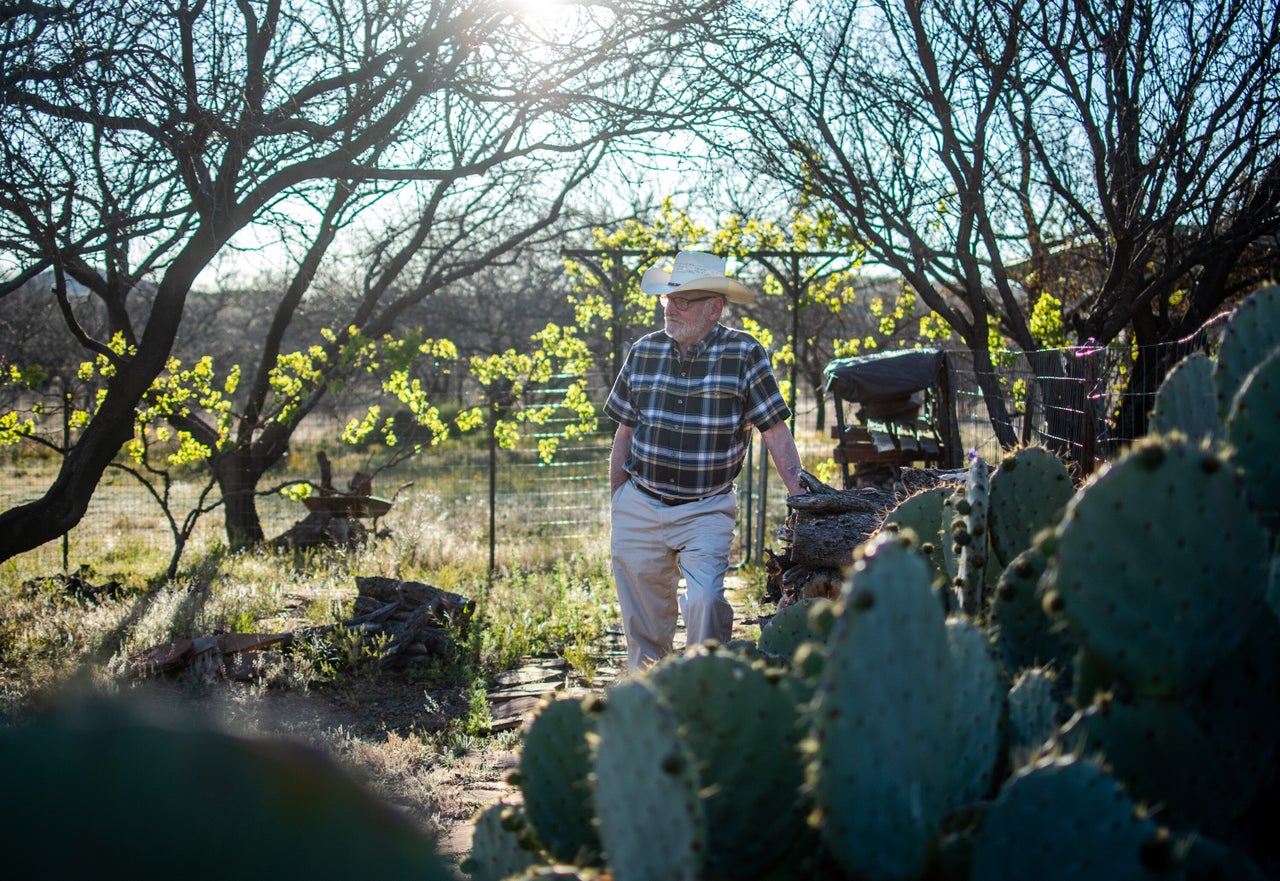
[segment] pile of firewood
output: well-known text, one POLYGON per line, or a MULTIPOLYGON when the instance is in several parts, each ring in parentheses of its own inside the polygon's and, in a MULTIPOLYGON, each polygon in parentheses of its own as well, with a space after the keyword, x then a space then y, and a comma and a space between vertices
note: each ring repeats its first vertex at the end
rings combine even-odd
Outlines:
POLYGON ((781 609, 807 598, 837 598, 845 576, 844 570, 852 563, 854 549, 876 534, 888 513, 907 497, 940 484, 960 481, 964 473, 929 469, 901 468, 894 481, 886 485, 871 484, 855 489, 837 490, 805 472, 801 477, 807 493, 787 498, 788 516, 777 537, 785 547, 780 555, 768 550, 766 596, 781 609))
POLYGON ((344 628, 379 644, 379 666, 383 668, 403 668, 414 662, 449 655, 454 634, 464 631, 474 612, 474 602, 466 597, 417 582, 374 576, 356 578, 358 592, 353 609, 355 616, 338 624, 278 633, 228 633, 175 641, 147 649, 129 659, 125 670, 133 676, 155 676, 193 670, 202 675, 250 681, 292 647, 344 628))

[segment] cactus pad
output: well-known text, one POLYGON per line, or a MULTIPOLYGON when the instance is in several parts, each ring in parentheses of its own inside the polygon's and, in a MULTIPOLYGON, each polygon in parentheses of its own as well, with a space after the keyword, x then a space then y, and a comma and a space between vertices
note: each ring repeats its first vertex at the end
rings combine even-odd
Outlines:
POLYGON ((990 643, 984 631, 970 620, 958 617, 946 621, 946 632, 953 663, 953 690, 948 702, 952 781, 946 799, 948 810, 983 798, 991 788, 1000 747, 998 733, 1004 711, 1004 689, 998 678, 998 670, 990 643))
POLYGON ((526 814, 542 845, 554 859, 586 866, 598 862, 601 846, 593 823, 594 813, 589 775, 592 762, 587 736, 594 728, 594 714, 588 711, 583 698, 554 700, 543 705, 529 724, 524 736, 520 759, 520 782, 526 814))
POLYGON ((832 601, 821 596, 803 599, 778 611, 761 629, 760 637, 757 644, 760 651, 765 654, 794 660, 795 651, 803 643, 820 639, 810 626, 810 613, 817 606, 825 604, 830 605, 832 601))
POLYGON ((595 795, 600 837, 607 861, 618 881, 695 881, 702 877, 707 832, 694 756, 687 750, 675 713, 665 706, 644 680, 629 680, 613 686, 595 722, 598 739, 594 756, 595 795))
POLYGON ((955 489, 947 485, 939 485, 909 496, 890 511, 881 525, 881 529, 887 531, 910 529, 917 537, 920 549, 929 564, 931 581, 937 586, 949 588, 950 578, 945 557, 945 550, 951 541, 949 532, 944 531, 944 522, 949 526, 950 518, 946 502, 955 489))
POLYGON ((1008 740, 1012 767, 1021 767, 1035 757, 1044 745, 1056 735, 1060 723, 1061 705, 1058 697, 1059 687, 1052 671, 1041 667, 1033 667, 1022 671, 1011 686, 1007 698, 1008 724, 1008 740))
POLYGON ((1150 432, 1159 434, 1182 433, 1193 441, 1221 439, 1224 430, 1213 377, 1214 361, 1202 352, 1193 352, 1172 368, 1158 389, 1155 398, 1149 426, 1150 432))
POLYGON ((1210 740, 1180 703, 1163 700, 1102 698, 1080 713, 1064 731, 1064 739, 1089 755, 1101 751, 1118 779, 1134 797, 1161 807, 1163 821, 1179 829, 1199 828, 1210 835, 1227 834, 1256 790, 1256 781, 1244 779, 1240 768, 1221 762, 1210 740), (1084 735, 1082 742, 1074 739, 1078 732, 1084 735))
POLYGON ((1066 464, 1052 453, 1042 447, 1026 447, 1006 456, 991 477, 989 522, 991 550, 996 563, 1005 568, 1019 553, 1031 547, 1033 539, 1041 530, 1055 526, 1075 491, 1066 464))
POLYGON ((1231 404, 1226 431, 1228 441, 1233 450, 1233 461, 1245 474, 1245 489, 1251 502, 1266 524, 1274 531, 1280 532, 1280 346, 1246 376, 1231 404))
POLYGON ((1117 787, 1116 782, 1090 761, 1072 758, 1045 759, 1017 773, 1004 787, 983 823, 974 851, 970 881, 1061 881, 1095 878, 1111 881, 1146 881, 1163 876, 1147 868, 1146 862, 1159 865, 1160 831, 1152 820, 1135 818, 1135 805, 1117 787))
POLYGON ((1069 671, 1073 663, 1076 646, 1064 635, 1045 611, 1039 584, 1049 562, 1037 548, 1029 548, 1016 556, 1003 572, 997 582, 992 602, 990 623, 993 627, 995 642, 1004 663, 1010 671, 1019 671, 1030 667, 1048 665, 1059 671, 1069 671))
POLYGON ((805 777, 798 747, 803 733, 793 690, 784 685, 789 678, 771 674, 728 653, 703 651, 669 659, 651 670, 648 683, 675 713, 684 743, 694 759, 706 828, 705 875, 716 879, 753 878, 778 861, 803 829, 810 806, 798 797, 805 777), (763 827, 771 830, 769 835, 758 834, 763 827))
POLYGON ((536 863, 538 857, 522 806, 503 801, 499 801, 482 809, 474 820, 471 855, 464 861, 463 868, 472 881, 499 881, 524 872, 536 863))
POLYGON ((961 611, 974 618, 983 612, 985 603, 984 591, 990 544, 988 529, 990 473, 987 463, 980 457, 975 457, 967 470, 965 484, 956 490, 953 505, 955 515, 951 524, 951 537, 957 562, 955 585, 961 611))
POLYGON ((188 707, 180 717, 159 708, 116 699, 65 699, 56 708, 19 724, 10 718, 0 736, 0 788, 8 795, 0 806, 5 838, 5 874, 12 878, 168 877, 177 874, 198 877, 363 877, 376 865, 378 878, 448 881, 451 877, 430 839, 400 813, 364 789, 324 752, 290 741, 236 735, 196 720, 188 707))
POLYGON ((1226 325, 1218 351, 1214 379, 1217 390, 1219 413, 1225 421, 1232 401, 1248 374, 1280 344, 1280 286, 1268 286, 1254 291, 1241 302, 1226 325))
POLYGON ((1269 554, 1268 537, 1244 500, 1235 473, 1218 457, 1190 442, 1149 440, 1138 445, 1075 495, 1056 534, 1056 548, 1043 584, 1052 605, 1061 613, 1082 645, 1117 676, 1140 694, 1185 693, 1202 680, 1214 663, 1237 646, 1264 602, 1269 554), (1149 547, 1148 553, 1135 553, 1135 547, 1149 547))
POLYGON ((849 873, 870 879, 919 877, 929 862, 943 813, 950 807, 952 712, 953 663, 942 610, 930 586, 927 565, 916 549, 883 531, 859 550, 828 647, 814 703, 813 724, 816 747, 810 772, 828 850, 849 873))

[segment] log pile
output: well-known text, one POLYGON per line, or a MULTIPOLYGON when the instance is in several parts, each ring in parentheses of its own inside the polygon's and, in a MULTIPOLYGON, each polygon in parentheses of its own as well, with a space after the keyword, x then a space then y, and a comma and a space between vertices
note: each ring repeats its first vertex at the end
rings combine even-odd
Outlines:
POLYGON ((768 552, 766 595, 780 610, 803 599, 821 597, 833 599, 837 597, 844 579, 844 570, 852 564, 854 550, 877 532, 888 513, 909 496, 944 483, 959 483, 963 478, 963 471, 953 472, 905 467, 900 469, 894 481, 884 484, 869 484, 855 489, 837 490, 805 472, 801 477, 807 493, 787 498, 788 516, 777 537, 784 546, 782 554, 768 552))
POLYGON ((399 669, 419 661, 450 654, 453 642, 452 633, 464 632, 476 607, 471 599, 421 583, 375 576, 355 578, 359 592, 354 603, 355 616, 341 623, 280 633, 229 633, 180 640, 155 646, 130 657, 125 671, 134 677, 168 675, 192 670, 206 677, 219 677, 236 680, 253 680, 292 648, 342 629, 356 632, 370 641, 382 636, 377 665, 383 669, 399 669))

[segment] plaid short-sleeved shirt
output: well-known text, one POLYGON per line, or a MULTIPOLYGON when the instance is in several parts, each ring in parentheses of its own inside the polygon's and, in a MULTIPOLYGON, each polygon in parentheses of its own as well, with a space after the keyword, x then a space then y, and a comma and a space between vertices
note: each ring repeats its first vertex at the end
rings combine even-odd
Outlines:
POLYGON ((753 425, 763 431, 789 418, 791 413, 780 392, 767 355, 761 344, 747 333, 717 324, 683 362, 675 342, 662 330, 644 336, 631 348, 605 405, 605 413, 616 422, 634 429, 632 444, 623 468, 643 487, 665 496, 699 498, 727 489, 739 474, 750 442, 753 425))

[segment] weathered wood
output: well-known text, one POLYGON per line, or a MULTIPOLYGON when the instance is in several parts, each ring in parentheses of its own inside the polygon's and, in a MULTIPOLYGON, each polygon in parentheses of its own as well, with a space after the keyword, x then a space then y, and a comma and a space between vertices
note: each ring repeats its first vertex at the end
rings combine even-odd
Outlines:
POLYGON ((947 472, 930 469, 901 468, 893 484, 885 487, 871 485, 855 489, 839 490, 822 483, 807 473, 801 475, 807 493, 787 498, 789 514, 777 537, 786 546, 782 555, 771 555, 767 568, 769 577, 768 597, 778 603, 793 602, 807 594, 828 595, 835 591, 841 579, 837 574, 852 563, 854 550, 877 533, 887 515, 904 499, 915 493, 938 485, 963 480, 963 472, 947 472))
POLYGON ((787 498, 787 505, 793 511, 808 515, 812 517, 838 515, 849 513, 882 513, 896 504, 893 494, 872 488, 858 490, 839 490, 829 494, 808 494, 787 498))
POLYGON ((474 601, 464 596, 448 592, 420 582, 406 581, 380 576, 356 577, 356 583, 360 595, 372 597, 385 603, 398 602, 405 608, 429 607, 436 616, 436 620, 442 624, 447 620, 469 620, 475 609, 474 601))
POLYGON ((852 565, 852 551, 873 535, 878 530, 884 514, 844 513, 809 522, 798 522, 790 527, 791 543, 791 562, 796 565, 804 565, 813 568, 837 568, 852 565))
POLYGON ((781 580, 782 594, 776 605, 779 610, 805 599, 814 598, 835 599, 839 597, 844 581, 844 573, 842 569, 832 568, 811 568, 807 566, 795 566, 783 573, 781 580))
POLYGON ((357 578, 359 593, 354 606, 364 612, 339 624, 311 627, 284 633, 228 634, 182 639, 147 649, 130 658, 125 669, 134 676, 150 676, 190 669, 236 678, 251 677, 262 669, 262 658, 252 657, 267 648, 283 648, 328 634, 339 628, 364 634, 384 633, 389 637, 379 664, 384 668, 400 668, 416 660, 447 655, 452 649, 453 642, 448 627, 467 624, 474 611, 474 602, 464 596, 443 591, 425 584, 375 576, 357 578))

